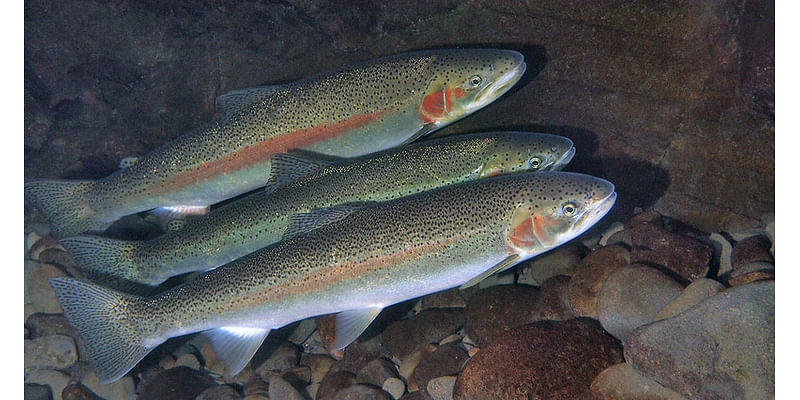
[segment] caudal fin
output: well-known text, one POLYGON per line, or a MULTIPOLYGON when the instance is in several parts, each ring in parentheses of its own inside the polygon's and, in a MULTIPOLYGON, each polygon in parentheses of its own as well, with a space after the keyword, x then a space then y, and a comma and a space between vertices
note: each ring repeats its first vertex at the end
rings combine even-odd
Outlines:
POLYGON ((59 241, 72 255, 78 267, 91 273, 103 277, 129 280, 138 282, 140 276, 138 268, 133 258, 134 250, 143 242, 120 240, 96 236, 74 236, 59 241))
POLYGON ((140 299, 135 296, 123 294, 97 285, 66 277, 59 277, 48 280, 53 288, 66 317, 72 326, 77 329, 84 340, 94 369, 101 383, 110 383, 122 377, 131 369, 150 351, 158 344, 151 344, 148 348, 142 345, 143 340, 135 324, 140 318, 132 314, 130 305, 140 299))
POLYGON ((53 235, 58 238, 70 236, 93 230, 105 229, 105 224, 95 219, 96 215, 87 198, 88 191, 95 185, 95 181, 49 180, 36 180, 25 183, 25 198, 44 214, 51 224, 53 235))

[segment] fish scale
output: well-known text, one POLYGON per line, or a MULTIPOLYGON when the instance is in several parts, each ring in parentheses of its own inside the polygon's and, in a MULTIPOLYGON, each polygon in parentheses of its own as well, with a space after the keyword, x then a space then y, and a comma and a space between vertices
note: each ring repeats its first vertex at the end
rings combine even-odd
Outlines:
POLYGON ((457 120, 488 104, 507 91, 521 76, 525 69, 524 57, 515 51, 486 49, 453 49, 405 53, 358 64, 283 85, 240 90, 220 97, 222 116, 183 135, 143 156, 134 164, 98 181, 37 180, 25 183, 25 196, 50 219, 56 237, 65 237, 91 230, 101 230, 122 216, 159 207, 174 206, 206 206, 263 186, 270 173, 270 155, 294 149, 301 149, 336 157, 354 157, 398 146, 457 120), (447 86, 465 89, 463 96, 449 99, 456 105, 446 111, 429 109, 427 98, 435 96, 447 86), (480 85, 471 85, 470 77, 481 76, 480 85))
POLYGON ((558 170, 570 161, 575 150, 570 139, 554 135, 520 132, 488 132, 439 138, 327 165, 283 185, 273 191, 263 190, 215 210, 207 215, 189 219, 180 230, 173 231, 149 241, 127 241, 91 236, 81 236, 60 240, 81 268, 105 275, 152 285, 157 284, 174 275, 216 267, 280 240, 288 228, 292 216, 344 203, 383 201, 443 186, 496 174, 527 170, 558 170), (537 166, 531 165, 531 160, 537 160, 537 166))
POLYGON ((150 297, 136 297, 70 278, 54 278, 50 281, 68 320, 81 333, 99 378, 105 383, 120 378, 153 348, 169 338, 196 332, 204 332, 231 376, 239 372, 251 358, 270 330, 304 318, 337 312, 334 348, 342 348, 357 338, 383 308, 399 302, 460 285, 466 285, 557 246, 584 232, 607 213, 617 199, 611 182, 577 173, 551 172, 536 173, 524 172, 460 183, 388 201, 350 208, 346 217, 275 244, 203 274, 184 285, 150 297), (535 240, 523 241, 515 235, 530 236, 535 240), (547 234, 537 238, 535 231, 544 230, 547 234), (526 248, 514 243, 526 243, 526 248))

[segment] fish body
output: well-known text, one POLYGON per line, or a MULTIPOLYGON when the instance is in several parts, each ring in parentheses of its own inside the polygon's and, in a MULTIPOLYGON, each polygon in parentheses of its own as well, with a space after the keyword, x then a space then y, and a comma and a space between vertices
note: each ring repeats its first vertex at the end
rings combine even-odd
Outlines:
POLYGON ((385 306, 464 284, 474 284, 476 280, 560 245, 588 229, 610 209, 617 196, 609 181, 580 174, 559 172, 523 173, 498 176, 452 185, 393 200, 359 207, 344 206, 315 212, 319 216, 332 212, 348 214, 344 218, 248 255, 197 277, 189 283, 150 297, 136 297, 70 278, 54 278, 50 281, 68 320, 82 334, 98 377, 105 383, 120 378, 153 348, 169 338, 203 331, 231 375, 242 369, 271 330, 295 321, 323 314, 337 313, 335 348, 343 348, 358 336, 385 306))
POLYGON ((451 136, 417 143, 331 164, 318 164, 314 161, 280 155, 274 172, 277 182, 288 176, 284 185, 273 181, 268 190, 262 190, 219 208, 206 215, 187 220, 182 228, 148 241, 128 241, 92 236, 79 236, 60 240, 71 253, 79 267, 101 275, 154 286, 175 275, 214 268, 274 243, 286 236, 294 216, 339 204, 384 201, 451 184, 517 171, 538 171, 559 170, 570 161, 575 151, 571 140, 557 135, 520 132, 490 132, 451 136), (292 172, 309 171, 294 179, 292 172))
POLYGON ((122 216, 159 207, 182 206, 207 206, 263 186, 270 174, 272 154, 299 149, 337 157, 353 157, 401 145, 466 116, 496 99, 516 83, 525 70, 524 56, 514 51, 487 49, 453 49, 404 53, 358 64, 283 85, 260 87, 238 90, 219 97, 221 116, 133 161, 125 163, 126 167, 99 181, 37 180, 25 183, 25 196, 50 220, 55 237, 67 237, 87 231, 103 229, 122 216))

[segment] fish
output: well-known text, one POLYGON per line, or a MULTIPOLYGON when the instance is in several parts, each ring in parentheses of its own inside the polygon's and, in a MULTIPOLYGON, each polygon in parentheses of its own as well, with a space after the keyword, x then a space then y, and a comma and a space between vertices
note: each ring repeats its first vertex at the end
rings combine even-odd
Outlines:
POLYGON ((205 273, 184 284, 146 298, 123 293, 89 282, 67 277, 56 277, 49 280, 68 321, 82 335, 94 370, 102 383, 118 380, 154 348, 170 338, 202 331, 230 375, 235 375, 245 366, 271 330, 302 319, 336 313, 334 349, 342 349, 358 337, 384 307, 450 288, 472 286, 487 276, 568 242, 599 221, 612 207, 617 197, 613 183, 603 179, 575 172, 517 172, 443 187, 391 200, 360 206, 344 205, 313 211, 309 218, 324 218, 331 213, 347 216, 277 243, 205 273))
POLYGON ((150 286, 158 285, 170 277, 189 272, 211 269, 293 235, 288 229, 292 221, 314 210, 344 204, 384 201, 451 184, 518 171, 539 171, 560 170, 571 160, 575 152, 573 142, 565 137, 542 133, 514 132, 488 132, 442 137, 351 159, 329 163, 281 153, 273 159, 273 175, 266 188, 215 210, 208 214, 184 221, 182 228, 147 241, 132 241, 85 235, 62 239, 61 243, 72 255, 78 266, 92 274, 93 280, 117 287, 125 287, 127 281, 150 286))
POLYGON ((25 183, 25 198, 50 221, 53 237, 63 238, 89 231, 102 231, 120 217, 161 207, 204 207, 262 187, 271 173, 271 155, 297 149, 337 157, 354 157, 406 144, 468 115, 491 103, 505 93, 520 79, 526 68, 523 55, 513 50, 489 49, 445 49, 403 53, 360 63, 282 85, 263 86, 232 91, 219 97, 220 116, 140 157, 126 159, 122 168, 100 180, 36 179, 25 183))

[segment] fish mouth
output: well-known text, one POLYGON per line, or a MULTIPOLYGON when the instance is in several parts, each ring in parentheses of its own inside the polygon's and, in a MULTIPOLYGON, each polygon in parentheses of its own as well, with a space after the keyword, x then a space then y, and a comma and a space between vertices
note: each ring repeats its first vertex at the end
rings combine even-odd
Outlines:
POLYGON ((513 69, 500 77, 480 91, 473 102, 469 105, 469 111, 481 108, 495 100, 501 96, 517 83, 524 73, 527 66, 522 55, 517 52, 517 55, 520 59, 519 64, 513 69))
POLYGON ((575 147, 571 147, 560 159, 553 163, 552 170, 560 170, 570 162, 573 158, 576 152, 575 147))
POLYGON ((618 194, 614 191, 613 186, 609 183, 612 188, 611 193, 601 200, 599 200, 595 206, 587 210, 573 226, 573 230, 576 236, 587 230, 594 225, 608 213, 615 203, 618 194))

